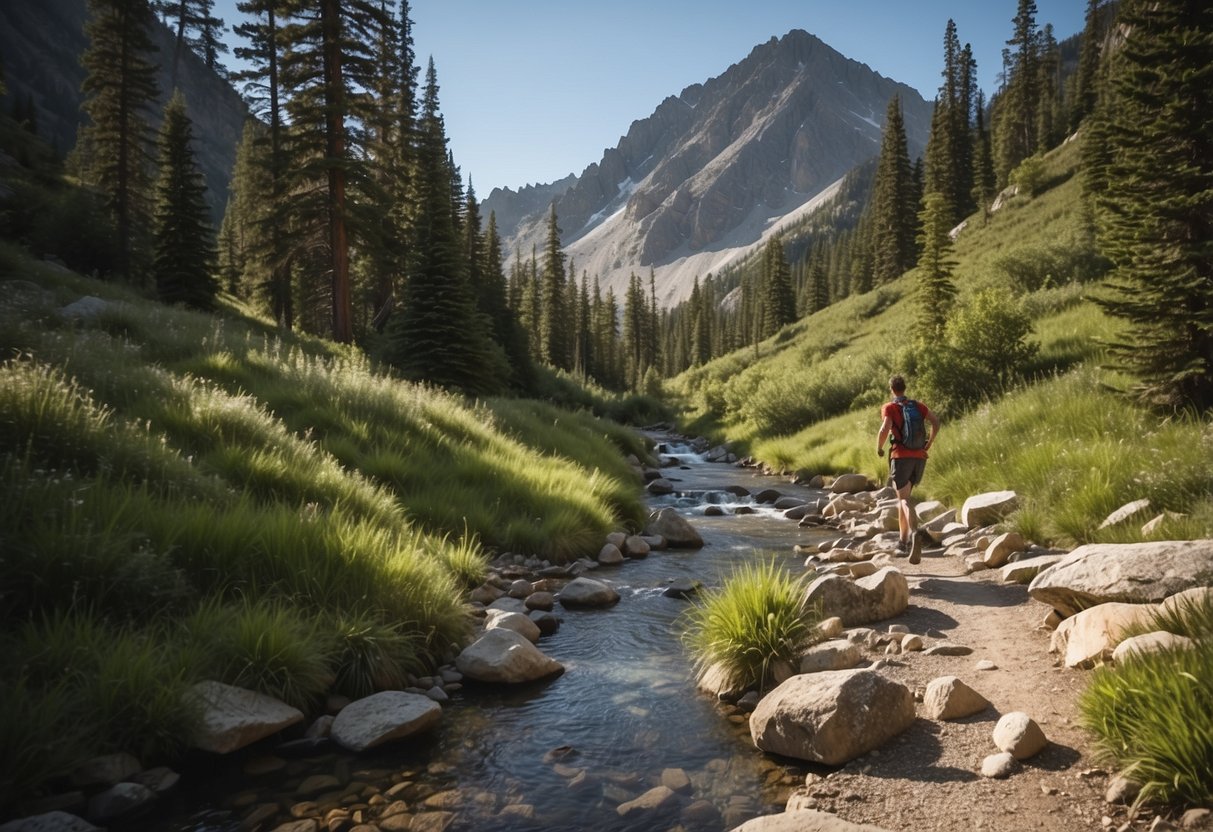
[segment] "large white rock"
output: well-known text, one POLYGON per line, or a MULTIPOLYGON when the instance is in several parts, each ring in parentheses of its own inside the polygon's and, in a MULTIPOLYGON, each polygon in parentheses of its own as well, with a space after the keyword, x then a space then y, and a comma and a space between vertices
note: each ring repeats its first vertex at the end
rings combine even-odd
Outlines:
POLYGON ((659 535, 665 539, 670 548, 701 548, 704 544, 702 537, 686 518, 681 515, 673 508, 667 507, 651 513, 644 530, 646 535, 659 535))
POLYGON ((989 544, 984 553, 983 560, 988 567, 993 568, 1001 567, 1006 564, 1011 554, 1022 551, 1026 547, 1026 543, 1021 535, 1017 532, 1009 532, 998 536, 989 544))
POLYGON ((927 686, 923 700, 925 715, 930 718, 940 720, 959 719, 979 713, 989 706, 989 701, 955 676, 944 676, 932 680, 927 686))
POLYGON ((1003 582, 1028 583, 1042 571, 1060 562, 1065 556, 1061 554, 1048 554, 1025 559, 1008 564, 1002 567, 1000 575, 1003 582))
POLYGON ((1125 637, 1125 631, 1132 627, 1149 626, 1158 612, 1157 605, 1141 604, 1106 603, 1082 611, 1062 621, 1051 636, 1051 652, 1063 653, 1066 667, 1088 667, 1111 656, 1112 652, 1125 637))
POLYGON ((820 604, 824 616, 837 616, 849 627, 883 620, 898 615, 908 607, 909 591, 905 577, 900 571, 892 567, 886 567, 870 575, 853 581, 837 575, 823 575, 812 582, 806 591, 806 601, 809 606, 820 604))
POLYGON ((732 832, 890 832, 887 829, 866 824, 858 824, 847 821, 833 814, 812 809, 797 809, 777 814, 755 817, 735 828, 732 832))
POLYGON ((756 746, 767 752, 829 765, 841 765, 882 745, 909 727, 915 717, 913 694, 905 686, 868 669, 859 669, 797 675, 786 680, 762 699, 750 717, 751 736, 756 746))
POLYGON ((338 713, 331 727, 331 738, 347 750, 358 752, 425 731, 440 721, 442 712, 441 705, 425 696, 398 691, 382 691, 349 704, 338 713))
POLYGON ((1024 712, 1010 712, 1001 717, 995 727, 993 734, 994 744, 1002 751, 1010 753, 1016 760, 1028 759, 1043 750, 1049 743, 1039 725, 1024 712))
POLYGON ((590 578, 580 577, 568 583, 558 594, 561 604, 567 607, 602 607, 611 605, 619 601, 620 597, 617 591, 605 583, 590 578))
POLYGON ((511 630, 523 636, 533 643, 539 640, 541 633, 539 627, 525 614, 497 609, 487 609, 484 626, 486 630, 501 628, 511 630))
POLYGON ((800 673, 811 673, 849 669, 854 667, 863 659, 863 652, 860 646, 845 639, 833 639, 810 647, 800 658, 800 673))
POLYGON ((523 636, 506 629, 486 630, 480 638, 462 651, 456 660, 456 669, 466 677, 477 681, 503 683, 520 683, 532 681, 563 672, 563 665, 542 652, 523 636))
POLYGON ((1078 547, 1057 564, 1041 572, 1029 585, 1029 595, 1066 615, 1106 602, 1155 603, 1189 588, 1213 585, 1213 539, 1185 541, 1167 541, 1121 544, 1090 544, 1078 547))
POLYGON ((972 529, 997 523, 1018 507, 1018 497, 1015 491, 996 491, 970 496, 961 507, 960 522, 972 529))
POLYGON ((200 710, 201 718, 192 743, 201 750, 224 754, 242 748, 303 720, 302 712, 278 700, 263 694, 213 681, 195 683, 186 694, 187 706, 200 710))
POLYGON ((1193 649, 1196 645, 1190 638, 1165 631, 1158 631, 1135 636, 1124 640, 1115 649, 1112 654, 1112 660, 1119 664, 1144 656, 1162 652, 1193 649))
POLYGON ((1099 529, 1104 529, 1122 523, 1139 514, 1149 509, 1150 501, 1148 498, 1138 499, 1122 506, 1113 512, 1100 524, 1099 529))

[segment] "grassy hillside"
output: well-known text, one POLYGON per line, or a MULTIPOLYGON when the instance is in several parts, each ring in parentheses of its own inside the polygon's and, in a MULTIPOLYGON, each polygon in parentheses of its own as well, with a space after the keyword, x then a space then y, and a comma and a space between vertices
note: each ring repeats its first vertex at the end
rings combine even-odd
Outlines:
MULTIPOLYGON (((1072 141, 1047 155, 1042 187, 1035 197, 1019 196, 987 219, 971 216, 955 242, 953 278, 960 293, 952 317, 980 323, 985 319, 971 310, 1018 307, 1032 323, 1029 348, 1013 374, 987 378, 947 369, 948 345, 913 346, 915 271, 867 294, 850 297, 788 327, 757 347, 736 352, 674 378, 666 386, 682 403, 689 426, 735 440, 751 455, 781 469, 814 472, 861 471, 880 480, 887 476, 886 462, 875 455, 875 437, 888 376, 897 371, 909 378, 911 392, 941 412, 945 425, 920 493, 957 505, 970 494, 995 488, 1019 491, 1023 507, 1010 523, 1039 540, 1066 542, 1139 538, 1138 526, 1100 531, 1098 526, 1115 507, 1148 496, 1154 510, 1185 515, 1164 522, 1156 537, 1213 536, 1213 472, 1204 461, 1213 457, 1213 427, 1206 418, 1163 416, 1137 408, 1121 393, 1129 381, 1107 366, 1103 343, 1115 336, 1117 325, 1091 299, 1101 291, 1101 266, 1083 232, 1077 176, 1078 148, 1072 141)), ((993 329, 969 334, 968 349, 994 357, 1007 348, 993 329)))
POLYGON ((0 246, 0 570, 2 637, 0 645, 0 796, 28 795, 90 754, 124 749, 154 760, 179 750, 193 718, 181 705, 181 690, 203 677, 259 688, 307 710, 333 688, 353 695, 404 684, 405 675, 434 666, 469 634, 470 622, 461 591, 483 577, 487 553, 508 550, 563 560, 596 551, 607 531, 641 523, 640 483, 623 456, 646 451, 636 434, 589 414, 521 400, 473 402, 385 376, 357 353, 323 341, 279 335, 271 325, 232 305, 216 317, 171 309, 0 246), (87 294, 107 301, 97 317, 78 323, 60 317, 57 309, 87 294))

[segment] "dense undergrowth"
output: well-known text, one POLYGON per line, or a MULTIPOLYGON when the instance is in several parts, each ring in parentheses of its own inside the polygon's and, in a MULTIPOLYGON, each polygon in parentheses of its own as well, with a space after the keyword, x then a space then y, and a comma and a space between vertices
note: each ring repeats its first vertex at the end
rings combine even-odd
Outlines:
POLYGON ((863 295, 851 296, 791 325, 756 348, 743 349, 686 372, 665 385, 684 408, 686 429, 729 439, 754 458, 781 469, 814 473, 863 472, 880 481, 887 476, 886 462, 875 455, 875 436, 890 374, 906 374, 912 396, 923 400, 943 417, 943 431, 919 493, 957 505, 974 492, 1011 489, 1021 494, 1021 510, 1007 522, 1039 542, 1072 543, 1142 539, 1139 527, 1098 528, 1109 512, 1134 499, 1149 498, 1155 513, 1168 512, 1154 538, 1213 536, 1213 470, 1202 462, 1213 456, 1213 425, 1206 416, 1156 413, 1139 407, 1122 393, 1130 382, 1109 366, 1104 344, 1115 337, 1118 324, 1097 305, 1106 266, 1094 252, 1080 210, 1077 143, 1070 142, 1046 156, 1044 185, 1036 197, 1017 197, 987 219, 972 216, 955 241, 953 278, 959 294, 941 342, 920 346, 914 337, 916 271, 863 295), (1016 341, 1018 321, 1031 327, 1016 341))
MULTIPOLYGON (((489 553, 508 550, 562 561, 596 551, 608 530, 639 525, 644 516, 638 480, 624 455, 647 453, 638 435, 590 412, 525 399, 476 402, 390 378, 355 351, 314 339, 286 336, 232 304, 218 317, 171 309, 0 246, 0 279, 8 280, 0 315, 0 639, 0 792, 5 802, 30 796, 92 754, 126 749, 151 760, 171 757, 188 741, 194 716, 181 695, 193 683, 207 677, 267 692, 308 711, 331 689, 354 696, 403 685, 408 675, 431 668, 465 639, 472 625, 461 591, 483 579, 489 553), (105 309, 83 323, 66 320, 55 311, 85 294, 105 298, 105 309)), ((579 390, 580 405, 648 416, 654 403, 604 399, 579 390)), ((556 392, 573 390, 569 380, 552 379, 556 392)))

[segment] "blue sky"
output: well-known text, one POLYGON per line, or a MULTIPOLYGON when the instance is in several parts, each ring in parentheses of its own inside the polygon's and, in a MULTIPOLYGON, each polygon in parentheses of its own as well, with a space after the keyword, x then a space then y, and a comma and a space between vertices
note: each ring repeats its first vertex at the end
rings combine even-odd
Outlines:
MULTIPOLYGON (((471 176, 481 200, 494 188, 553 181, 599 160, 604 149, 614 146, 633 121, 648 116, 665 97, 722 73, 761 43, 798 27, 818 36, 837 51, 933 98, 941 80, 943 34, 948 18, 955 19, 961 43, 971 43, 977 60, 980 86, 989 94, 1001 67, 1001 50, 1011 34, 1017 0, 811 0, 614 0, 594 3, 581 0, 411 0, 418 63, 434 58, 451 149, 465 177, 471 176)), ((1085 0, 1036 0, 1038 25, 1053 23, 1058 40, 1082 30, 1085 0)), ((231 23, 238 18, 233 0, 216 0, 216 13, 231 23)))

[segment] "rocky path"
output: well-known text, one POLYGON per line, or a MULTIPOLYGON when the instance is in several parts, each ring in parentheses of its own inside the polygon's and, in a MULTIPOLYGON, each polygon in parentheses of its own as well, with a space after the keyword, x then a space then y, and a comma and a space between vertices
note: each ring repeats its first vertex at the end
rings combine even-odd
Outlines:
POLYGON ((1061 667, 1049 651, 1049 634, 1039 625, 1047 609, 1029 599, 1023 585, 1001 583, 994 571, 967 576, 960 560, 929 549, 920 565, 897 562, 911 583, 910 606, 903 614, 874 626, 878 632, 898 623, 931 642, 942 640, 971 649, 969 655, 955 656, 906 653, 886 657, 882 672, 913 689, 918 697, 932 679, 953 674, 987 698, 993 707, 975 716, 955 721, 936 721, 920 716, 906 732, 884 749, 865 755, 825 778, 810 776, 803 805, 835 813, 848 820, 894 829, 966 830, 1091 829, 1117 828, 1127 821, 1125 808, 1108 806, 1103 800, 1107 777, 1091 758, 1088 735, 1078 726, 1077 697, 1085 685, 1086 673, 1061 667), (1000 714, 1024 710, 1042 727, 1051 745, 1003 781, 980 776, 982 759, 998 751, 990 738, 1000 714))

